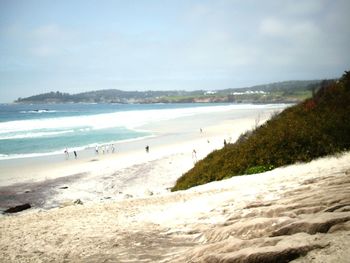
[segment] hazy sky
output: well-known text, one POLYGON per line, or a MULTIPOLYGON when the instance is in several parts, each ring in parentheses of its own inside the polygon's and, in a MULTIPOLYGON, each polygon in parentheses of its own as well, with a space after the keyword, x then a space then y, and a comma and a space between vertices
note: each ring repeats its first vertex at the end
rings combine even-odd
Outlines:
POLYGON ((67 0, 54 1, 16 0, 0 0, 0 102, 9 102, 17 98, 57 90, 72 93, 90 90, 115 88, 126 90, 212 89, 233 88, 286 80, 307 79, 317 79, 338 77, 346 70, 350 70, 350 0, 344 0, 194 0, 138 0, 111 1, 67 0))

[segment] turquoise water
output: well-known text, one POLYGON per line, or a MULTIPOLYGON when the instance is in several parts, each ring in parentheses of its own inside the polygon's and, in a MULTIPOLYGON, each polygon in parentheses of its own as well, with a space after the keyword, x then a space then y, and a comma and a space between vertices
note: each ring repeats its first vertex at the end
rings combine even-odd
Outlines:
POLYGON ((216 110, 223 110, 233 105, 223 104, 150 104, 145 105, 139 104, 132 105, 108 104, 52 104, 34 105, 0 104, 0 159, 4 159, 31 156, 37 156, 47 154, 61 153, 66 148, 73 150, 79 150, 120 141, 136 139, 151 135, 153 131, 146 131, 139 129, 143 125, 185 116, 189 116, 216 110))
POLYGON ((34 105, 0 104, 0 159, 6 159, 62 153, 66 147, 71 151, 80 150, 127 140, 133 140, 152 135, 152 131, 141 129, 146 125, 157 123, 173 119, 204 114, 216 112, 234 111, 241 112, 245 109, 250 110, 266 108, 278 108, 282 105, 218 104, 202 104, 129 104, 125 105, 115 104, 54 104, 34 105))

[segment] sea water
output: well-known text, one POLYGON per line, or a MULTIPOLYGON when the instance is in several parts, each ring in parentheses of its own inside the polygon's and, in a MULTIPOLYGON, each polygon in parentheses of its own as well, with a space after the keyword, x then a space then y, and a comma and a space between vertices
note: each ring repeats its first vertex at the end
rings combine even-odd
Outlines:
POLYGON ((142 129, 142 126, 167 120, 200 114, 225 111, 235 109, 271 107, 278 107, 278 105, 255 105, 233 104, 208 104, 203 104, 39 104, 32 105, 18 104, 0 104, 0 160, 62 153, 66 147, 72 150, 80 150, 101 145, 106 145, 127 140, 135 140, 152 135, 152 131, 142 129))

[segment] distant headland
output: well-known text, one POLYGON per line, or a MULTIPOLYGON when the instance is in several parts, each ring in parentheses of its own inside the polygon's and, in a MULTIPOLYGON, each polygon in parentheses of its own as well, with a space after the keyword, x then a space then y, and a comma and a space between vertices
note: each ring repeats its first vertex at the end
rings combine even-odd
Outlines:
POLYGON ((116 89, 110 89, 93 91, 75 94, 63 93, 58 91, 41 94, 15 100, 14 103, 46 104, 47 103, 119 103, 123 104, 138 103, 223 103, 227 102, 242 103, 296 103, 312 96, 313 92, 318 89, 323 81, 319 80, 305 80, 301 81, 291 81, 279 82, 243 88, 215 90, 211 91, 204 90, 188 91, 181 90, 163 91, 124 91, 116 89))

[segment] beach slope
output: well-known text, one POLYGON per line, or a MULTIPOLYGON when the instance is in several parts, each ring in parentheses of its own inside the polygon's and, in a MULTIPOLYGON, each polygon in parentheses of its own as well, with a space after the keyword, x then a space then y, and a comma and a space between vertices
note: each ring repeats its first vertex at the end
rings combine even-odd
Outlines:
POLYGON ((189 190, 140 198, 133 198, 102 204, 73 205, 41 212, 29 212, 13 216, 3 216, 0 220, 0 258, 5 262, 290 262, 347 262, 350 251, 350 152, 340 156, 323 158, 306 164, 299 164, 281 168, 262 174, 237 177, 193 188, 189 190))

